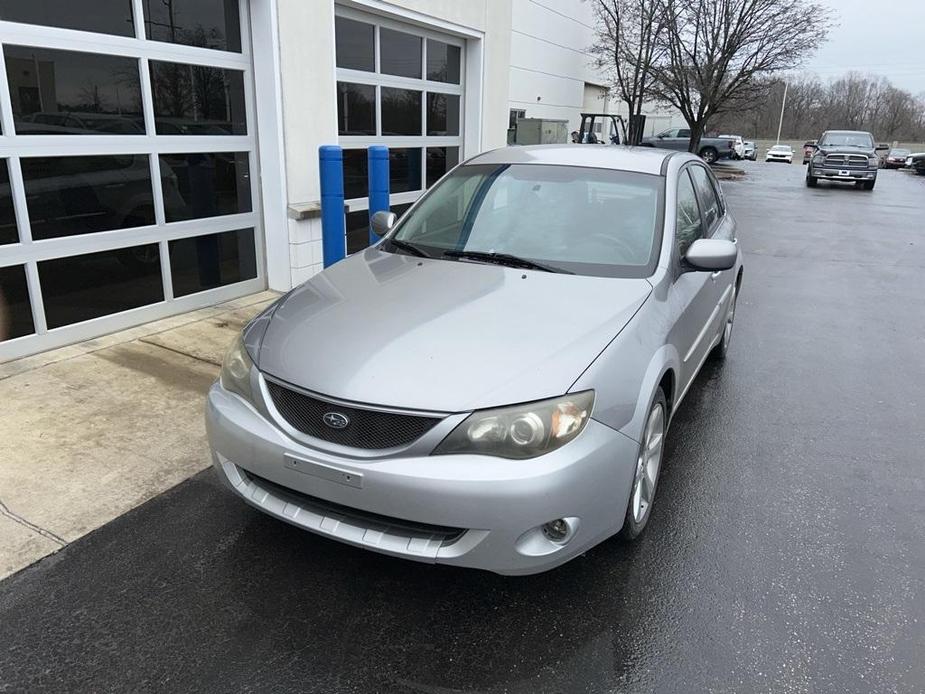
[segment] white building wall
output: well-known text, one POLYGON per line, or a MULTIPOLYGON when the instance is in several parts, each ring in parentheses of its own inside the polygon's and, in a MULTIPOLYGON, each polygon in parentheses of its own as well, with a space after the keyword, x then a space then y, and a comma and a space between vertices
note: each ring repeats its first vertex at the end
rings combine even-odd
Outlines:
MULTIPOLYGON (((511 66, 510 75, 510 109, 525 110, 525 117, 568 120, 570 132, 580 125, 580 113, 585 106, 585 84, 604 86, 607 81, 591 67, 587 50, 594 40, 593 10, 590 3, 579 0, 512 0, 511 66)), ((602 100, 594 110, 612 110, 602 100)))
POLYGON ((282 113, 281 123, 285 178, 283 192, 290 217, 286 219, 286 228, 267 228, 267 259, 270 288, 284 290, 302 282, 323 268, 320 219, 292 219, 296 211, 319 201, 318 148, 324 144, 338 144, 334 20, 336 4, 462 37, 466 40, 466 85, 463 133, 465 156, 505 144, 508 110, 508 84, 511 38, 511 0, 344 0, 277 0, 277 16, 282 113))
MULTIPOLYGON (((595 39, 595 24, 593 4, 587 0, 512 0, 511 70, 510 75, 510 109, 525 111, 524 117, 569 120, 569 131, 578 129, 581 111, 617 113, 626 116, 626 107, 618 100, 601 98, 606 92, 609 78, 593 66, 588 51, 595 39)), ((649 134, 684 123, 675 110, 648 103, 643 110, 648 117, 645 132, 649 134)))

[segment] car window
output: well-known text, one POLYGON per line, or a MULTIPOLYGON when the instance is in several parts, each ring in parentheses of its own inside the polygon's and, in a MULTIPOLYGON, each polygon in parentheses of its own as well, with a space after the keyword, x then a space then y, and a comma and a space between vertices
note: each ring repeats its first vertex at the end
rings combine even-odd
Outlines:
POLYGON ((678 129, 676 137, 683 138, 689 138, 691 135, 691 131, 688 129, 678 129))
POLYGON ((690 169, 694 182, 703 213, 705 224, 707 230, 712 230, 721 215, 721 209, 719 200, 717 194, 706 170, 701 166, 691 166, 690 169))
POLYGON ((648 277, 654 269, 660 244, 664 178, 654 175, 586 167, 527 164, 471 164, 456 169, 428 192, 412 212, 401 219, 394 238, 415 245, 433 257, 449 258, 446 251, 466 251, 513 255, 578 274, 611 277, 648 277))
POLYGON ((703 236, 703 230, 700 211, 694 186, 687 171, 682 171, 678 181, 675 241, 679 256, 683 258, 690 244, 703 236))

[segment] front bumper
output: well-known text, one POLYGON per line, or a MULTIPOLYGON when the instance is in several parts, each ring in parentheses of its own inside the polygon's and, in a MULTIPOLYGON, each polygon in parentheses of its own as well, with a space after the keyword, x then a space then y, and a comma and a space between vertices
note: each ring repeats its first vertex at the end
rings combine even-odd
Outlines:
POLYGON ((519 461, 472 455, 434 456, 396 452, 383 457, 358 457, 327 451, 291 436, 273 421, 274 413, 261 411, 215 383, 208 394, 206 421, 213 463, 221 479, 246 502, 279 519, 330 538, 375 551, 412 560, 477 568, 510 575, 537 573, 560 565, 620 530, 630 492, 638 446, 634 440, 592 419, 578 438, 559 449, 535 459, 519 461), (575 529, 570 541, 561 545, 546 539, 539 527, 557 518, 569 518, 575 529))
POLYGON ((875 180, 877 173, 877 169, 872 169, 863 170, 859 169, 837 169, 826 167, 817 167, 813 166, 806 175, 820 179, 850 182, 875 180))

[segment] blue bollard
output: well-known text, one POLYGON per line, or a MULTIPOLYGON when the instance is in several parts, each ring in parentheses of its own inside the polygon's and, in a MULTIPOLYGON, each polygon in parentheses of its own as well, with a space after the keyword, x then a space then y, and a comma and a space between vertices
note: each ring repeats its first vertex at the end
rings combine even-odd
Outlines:
MULTIPOLYGON (((373 145, 368 148, 368 182, 369 204, 369 220, 377 211, 389 211, 390 207, 389 170, 389 151, 387 147, 379 145, 373 145)), ((371 246, 379 241, 379 237, 373 233, 370 226, 369 237, 371 246)))
POLYGON ((323 260, 323 264, 326 269, 346 256, 346 241, 343 175, 343 156, 341 146, 326 145, 319 148, 323 260))

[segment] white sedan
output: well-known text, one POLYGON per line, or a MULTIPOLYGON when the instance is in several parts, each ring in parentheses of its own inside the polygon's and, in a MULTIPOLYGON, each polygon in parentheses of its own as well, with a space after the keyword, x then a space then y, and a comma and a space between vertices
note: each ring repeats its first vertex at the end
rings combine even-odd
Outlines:
POLYGON ((793 157, 793 149, 788 145, 774 145, 767 151, 765 159, 766 162, 784 162, 792 165, 793 157))

